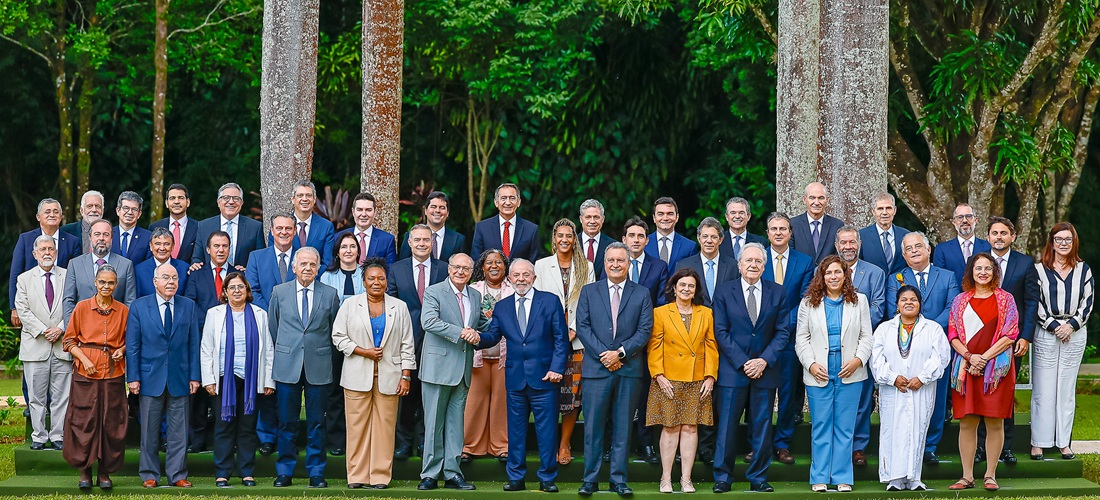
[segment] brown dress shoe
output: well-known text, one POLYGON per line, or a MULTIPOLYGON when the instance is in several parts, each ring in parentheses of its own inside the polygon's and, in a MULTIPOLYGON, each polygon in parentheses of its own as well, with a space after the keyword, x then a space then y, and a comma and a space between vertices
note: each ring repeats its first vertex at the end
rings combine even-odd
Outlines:
POLYGON ((192 483, 186 479, 182 479, 175 482, 173 486, 184 488, 188 488, 192 487, 192 483))
POLYGON ((781 448, 776 451, 776 459, 780 462, 787 465, 794 464, 795 460, 793 456, 787 448, 781 448))
POLYGON ((146 479, 148 480, 144 480, 142 486, 145 488, 154 488, 158 487, 157 481, 154 479, 146 479))
POLYGON ((858 466, 867 466, 867 459, 863 450, 858 450, 853 452, 853 456, 852 461, 853 461, 853 465, 858 466))

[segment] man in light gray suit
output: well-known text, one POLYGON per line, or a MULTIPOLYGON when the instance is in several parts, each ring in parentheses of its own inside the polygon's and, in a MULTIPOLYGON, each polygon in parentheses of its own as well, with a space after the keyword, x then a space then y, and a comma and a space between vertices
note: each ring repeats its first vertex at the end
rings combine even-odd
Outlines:
POLYGON ((458 465, 463 446, 464 411, 471 378, 473 355, 480 338, 479 333, 487 328, 489 320, 481 309, 481 294, 467 285, 473 271, 474 261, 467 255, 459 252, 450 258, 448 264, 448 279, 427 288, 424 294, 421 318, 424 335, 419 375, 422 385, 422 396, 426 434, 424 444, 423 465, 418 490, 432 490, 438 488, 438 478, 443 475, 447 489, 474 490, 475 486, 465 481, 458 465))
POLYGON ((64 321, 67 322, 77 302, 94 296, 97 292, 94 283, 95 274, 102 265, 109 264, 116 270, 118 283, 113 294, 114 298, 130 306, 137 296, 136 279, 132 262, 119 254, 110 252, 112 241, 112 224, 105 219, 98 219, 89 225, 89 233, 91 252, 81 255, 70 260, 64 283, 63 312, 64 321))
POLYGON ((72 356, 64 350, 61 340, 64 335, 62 327, 62 302, 61 285, 65 282, 66 269, 55 266, 57 251, 52 236, 43 234, 34 239, 33 255, 39 265, 18 276, 14 300, 15 306, 22 323, 19 357, 23 364, 28 392, 28 404, 32 427, 31 450, 42 450, 50 442, 58 451, 63 447, 63 427, 68 404, 72 370, 72 356), (51 424, 48 430, 45 425, 46 407, 49 398, 51 424))
POLYGON ((297 463, 297 448, 295 443, 298 432, 303 392, 305 396, 305 409, 307 426, 306 467, 312 489, 328 487, 323 475, 326 466, 325 443, 325 407, 332 384, 332 326, 340 305, 337 290, 316 280, 320 264, 320 256, 316 249, 306 246, 296 251, 291 262, 297 280, 277 285, 273 288, 268 308, 270 333, 275 349, 272 372, 276 387, 279 416, 277 475, 274 487, 291 486, 291 477, 297 463))

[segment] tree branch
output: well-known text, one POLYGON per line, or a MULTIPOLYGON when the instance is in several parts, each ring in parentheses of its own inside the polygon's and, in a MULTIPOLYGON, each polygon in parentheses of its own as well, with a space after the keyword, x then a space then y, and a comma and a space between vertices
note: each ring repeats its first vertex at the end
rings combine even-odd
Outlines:
POLYGON ((776 46, 778 46, 778 34, 765 13, 760 8, 758 4, 753 4, 751 8, 754 15, 760 23, 764 31, 776 46))
POLYGON ((216 21, 211 22, 211 17, 225 4, 227 0, 219 0, 212 10, 208 12, 204 20, 200 25, 190 28, 182 28, 174 30, 168 36, 169 40, 175 35, 181 33, 191 33, 196 32, 208 27, 228 22, 234 19, 249 15, 261 10, 255 7, 245 11, 239 12, 228 16, 216 21))
POLYGON ((43 53, 33 48, 26 44, 8 36, 0 33, 0 38, 7 40, 12 43, 22 48, 43 59, 49 67, 53 67, 53 61, 43 53))
POLYGON ((1055 220, 1065 220, 1069 206, 1078 185, 1088 152, 1088 145, 1092 128, 1094 113, 1100 98, 1100 84, 1094 84, 1088 90, 1082 112, 1082 116, 1077 133, 1073 157, 1075 166, 1067 173, 1065 181, 1061 187, 1055 211, 1055 220))
POLYGON ((1058 27, 1066 0, 1055 0, 1036 39, 1036 41, 1017 70, 1002 90, 991 102, 991 112, 998 114, 1005 103, 1014 98, 1016 94, 1031 76, 1037 66, 1041 63, 1053 52, 1059 31, 1058 27))

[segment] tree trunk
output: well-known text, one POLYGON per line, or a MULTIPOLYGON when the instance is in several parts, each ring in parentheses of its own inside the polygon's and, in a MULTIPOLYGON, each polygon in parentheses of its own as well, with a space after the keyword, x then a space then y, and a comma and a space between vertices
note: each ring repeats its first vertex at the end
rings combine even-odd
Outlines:
POLYGON ((404 0, 363 0, 362 44, 363 102, 362 173, 361 188, 376 197, 376 225, 393 234, 399 234, 400 144, 402 93, 404 0))
POLYGON ((59 148, 57 157, 58 163, 58 182, 63 213, 69 220, 76 220, 80 215, 75 208, 77 204, 73 190, 73 124, 71 115, 72 93, 69 85, 66 60, 67 42, 66 33, 68 26, 66 14, 67 10, 67 0, 56 0, 54 4, 54 28, 53 33, 54 43, 51 56, 50 70, 54 85, 55 100, 58 108, 59 148))
MULTIPOLYGON (((80 78, 80 91, 77 104, 78 112, 78 142, 76 164, 76 197, 89 190, 90 181, 91 153, 91 138, 93 130, 93 119, 94 107, 93 96, 95 92, 94 79, 95 70, 89 66, 83 66, 79 72, 80 78)), ((109 213, 105 205, 104 214, 109 213)), ((104 200, 106 205, 109 200, 104 200)))
POLYGON ((808 183, 819 180, 818 142, 820 138, 820 55, 821 2, 826 0, 779 0, 777 60, 777 157, 776 176, 777 210, 791 216, 804 211, 803 198, 804 188, 808 183))
POLYGON ((153 98, 153 132, 152 155, 151 189, 149 202, 146 206, 151 221, 161 219, 161 214, 164 207, 164 164, 165 142, 165 114, 168 70, 167 55, 168 22, 167 18, 168 14, 169 0, 155 0, 156 19, 155 24, 154 57, 155 80, 153 98))

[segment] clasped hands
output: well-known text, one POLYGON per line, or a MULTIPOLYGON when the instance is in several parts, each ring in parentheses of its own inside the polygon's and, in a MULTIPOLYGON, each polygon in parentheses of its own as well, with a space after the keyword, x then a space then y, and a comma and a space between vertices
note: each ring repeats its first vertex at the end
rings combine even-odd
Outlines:
POLYGON ((461 339, 471 344, 475 345, 480 343, 480 336, 476 330, 470 327, 466 327, 462 329, 460 336, 461 339))
POLYGON ((1060 324, 1054 331, 1053 334, 1063 343, 1067 343, 1070 339, 1070 335, 1074 332, 1074 328, 1068 322, 1060 324))
MULTIPOLYGON (((863 365, 862 360, 858 358, 853 358, 844 363, 838 375, 841 379, 846 378, 852 375, 854 371, 863 365)), ((814 363, 809 367, 809 371, 814 378, 821 382, 827 382, 829 378, 827 369, 819 363, 814 363)))
POLYGON ((767 366, 767 362, 761 358, 755 358, 747 361, 743 364, 743 369, 746 375, 751 379, 757 379, 761 377, 764 371, 767 366))
POLYGON ((918 390, 924 385, 918 377, 908 378, 900 375, 897 376, 893 385, 902 393, 906 393, 910 390, 918 390))
POLYGON ((622 367, 622 363, 619 357, 619 352, 614 350, 608 350, 600 353, 600 361, 608 370, 612 372, 616 371, 622 367))
MULTIPOLYGON (((133 381, 128 383, 128 386, 132 394, 136 395, 140 394, 140 381, 133 381)), ((198 381, 193 380, 189 382, 189 390, 190 394, 195 394, 200 388, 202 384, 198 381)), ((211 391, 208 387, 207 392, 211 391)), ((213 388, 212 384, 210 387, 213 388)))

